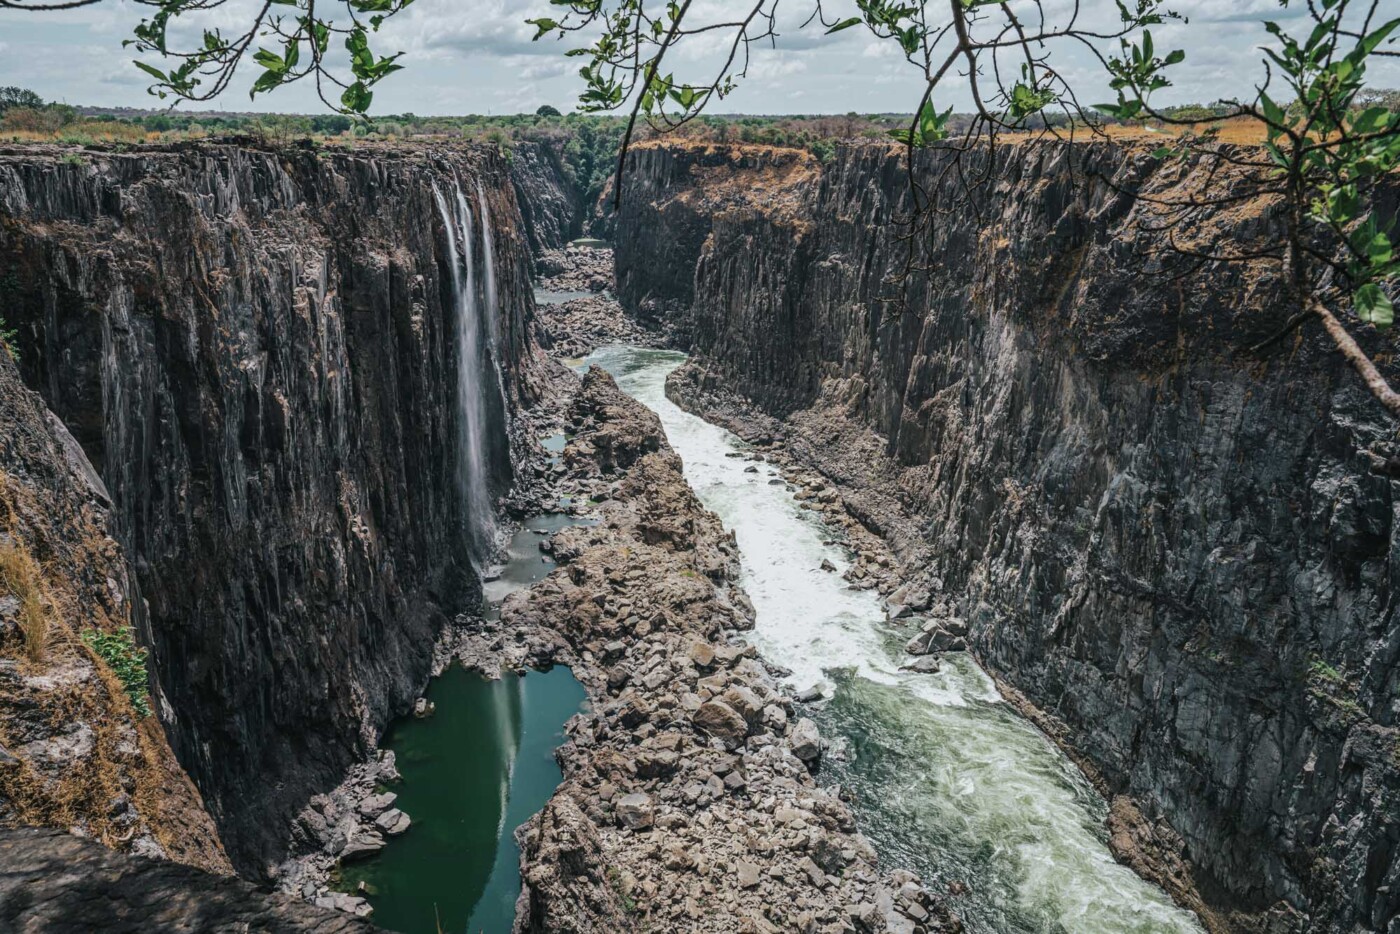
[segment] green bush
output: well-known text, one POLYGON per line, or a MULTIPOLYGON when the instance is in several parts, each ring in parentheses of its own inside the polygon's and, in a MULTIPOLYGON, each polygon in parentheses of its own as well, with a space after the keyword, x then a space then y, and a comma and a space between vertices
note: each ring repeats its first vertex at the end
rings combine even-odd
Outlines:
POLYGON ((84 642, 104 661, 117 677, 139 717, 148 717, 151 713, 148 688, 148 675, 146 667, 147 650, 135 644, 134 633, 130 626, 125 626, 111 633, 93 629, 86 630, 80 635, 84 642))
POLYGON ((16 363, 20 363, 20 357, 15 345, 17 336, 17 330, 8 327, 4 318, 0 315, 0 346, 4 347, 16 363))

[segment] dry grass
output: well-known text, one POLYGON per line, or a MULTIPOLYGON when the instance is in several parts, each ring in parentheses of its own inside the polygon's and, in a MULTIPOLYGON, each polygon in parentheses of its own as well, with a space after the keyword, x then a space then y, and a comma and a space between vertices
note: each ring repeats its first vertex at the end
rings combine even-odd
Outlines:
POLYGON ((38 564, 26 549, 19 542, 11 540, 0 544, 0 586, 20 602, 19 618, 24 640, 26 654, 30 661, 37 663, 43 661, 47 653, 49 623, 46 597, 42 574, 38 564))
POLYGON ((157 141, 162 138, 160 133, 148 132, 145 128, 128 123, 96 121, 79 121, 63 127, 51 130, 26 129, 6 126, 0 121, 0 142, 49 142, 72 143, 103 142, 137 143, 157 141))

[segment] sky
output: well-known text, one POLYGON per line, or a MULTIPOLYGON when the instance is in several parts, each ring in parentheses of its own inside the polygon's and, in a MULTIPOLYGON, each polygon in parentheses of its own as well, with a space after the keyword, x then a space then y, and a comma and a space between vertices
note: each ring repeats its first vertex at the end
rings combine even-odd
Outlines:
MULTIPOLYGON (((580 60, 564 56, 571 43, 530 41, 535 29, 524 20, 552 12, 548 0, 419 0, 385 25, 374 46, 379 53, 403 51, 405 69, 378 85, 372 113, 458 114, 531 112, 544 103, 570 110, 583 84, 576 74, 580 60)), ((754 48, 748 74, 736 92, 710 109, 722 113, 825 113, 911 111, 920 93, 919 75, 891 46, 856 27, 827 37, 819 27, 800 28, 814 0, 780 0, 779 34, 770 47, 754 48)), ((150 107, 163 105, 146 94, 147 82, 122 44, 146 9, 127 0, 104 0, 95 6, 60 12, 24 12, 0 8, 0 84, 30 87, 46 99, 84 105, 150 107)), ((1160 103, 1206 102, 1223 97, 1246 96, 1263 74, 1259 48, 1268 38, 1260 23, 1265 17, 1300 27, 1275 0, 1175 0, 1171 6, 1189 21, 1153 29, 1158 50, 1185 47, 1188 60, 1173 70, 1175 85, 1155 100, 1160 103)), ((325 110, 307 87, 287 87, 250 101, 246 90, 256 70, 246 67, 232 89, 210 107, 232 111, 260 110, 311 113, 325 110)), ((1087 101, 1112 100, 1097 64, 1084 51, 1066 46, 1051 48, 1052 61, 1087 101)), ((700 80, 713 65, 720 37, 716 35, 677 49, 668 62, 678 80, 700 80)), ((744 0, 695 0, 691 15, 706 23, 749 4, 744 0)), ((1113 0, 1081 0, 1089 23, 1108 26, 1117 21, 1113 0)), ((1372 86, 1400 87, 1400 59, 1373 65, 1369 78, 1372 86)), ((244 17, 254 0, 231 0, 209 16, 226 27, 244 17)), ((972 103, 961 80, 939 101, 965 111, 972 103)), ((1045 0, 1048 21, 1058 22, 1075 0, 1045 0)), ((853 0, 826 0, 829 17, 853 14, 853 0)), ((1013 8, 1026 9, 1030 0, 1013 0, 1013 8)))

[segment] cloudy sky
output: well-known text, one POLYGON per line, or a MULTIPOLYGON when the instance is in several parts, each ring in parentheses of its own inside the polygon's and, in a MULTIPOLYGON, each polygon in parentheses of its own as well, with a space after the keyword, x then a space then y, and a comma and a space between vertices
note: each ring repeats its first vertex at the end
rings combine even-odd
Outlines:
MULTIPOLYGON (((529 41, 534 30, 524 19, 549 12, 548 0, 419 0, 386 26, 375 44, 378 52, 404 51, 406 69, 379 85, 373 110, 377 113, 460 114, 532 111, 545 102, 567 110, 579 92, 578 60, 563 57, 568 44, 529 41)), ((836 113, 910 110, 918 99, 918 76, 887 42, 876 41, 858 27, 825 38, 819 29, 800 29, 812 0, 780 0, 779 36, 772 46, 754 50, 747 81, 715 111, 758 113, 836 113)), ((121 44, 145 9, 124 0, 105 0, 96 6, 52 13, 0 11, 0 85, 27 85, 47 99, 102 106, 154 106, 142 76, 121 44)), ((1275 0, 1178 0, 1172 5, 1190 21, 1153 30, 1158 49, 1185 47, 1189 59, 1173 72, 1177 84, 1160 99, 1165 104, 1245 95, 1262 74, 1258 47, 1267 37, 1259 22, 1266 17, 1290 22, 1275 0)), ((245 89, 254 69, 245 69, 242 80, 215 106, 223 109, 313 112, 322 109, 307 88, 287 88, 250 102, 245 89)), ((1069 46, 1052 50, 1052 61, 1088 101, 1110 100, 1095 62, 1069 46)), ((671 58, 677 80, 702 78, 717 46, 697 41, 671 58)), ((740 0, 697 0, 691 16, 716 18, 742 4, 740 0)), ((1400 63, 1393 59, 1371 69, 1373 86, 1400 86, 1400 63)), ((1091 21, 1110 26, 1116 19, 1112 0, 1082 0, 1091 21)), ((235 24, 253 0, 232 0, 213 16, 224 25, 235 24)), ((1055 23, 1074 0, 1045 0, 1049 20, 1055 23)), ((852 0, 827 0, 829 14, 846 16, 852 0)), ((970 103, 961 88, 942 99, 964 110, 970 103)))

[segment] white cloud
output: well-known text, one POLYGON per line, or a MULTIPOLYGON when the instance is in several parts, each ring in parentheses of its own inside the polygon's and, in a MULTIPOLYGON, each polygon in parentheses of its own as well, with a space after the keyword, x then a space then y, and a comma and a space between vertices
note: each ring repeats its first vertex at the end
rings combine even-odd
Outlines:
MULTIPOLYGON (((545 102, 568 108, 581 89, 575 62, 562 54, 581 39, 530 41, 535 31, 524 19, 549 12, 549 0, 422 0, 386 23, 375 44, 380 53, 404 50, 406 68, 377 87, 376 112, 473 113, 531 110, 545 102)), ((923 87, 920 71, 906 62, 894 42, 874 40, 862 27, 827 36, 821 24, 800 28, 811 6, 784 3, 773 42, 754 45, 747 79, 719 107, 726 112, 774 113, 802 105, 825 112, 905 110, 913 106, 923 87)), ((43 96, 78 103, 141 106, 157 103, 144 94, 145 81, 119 43, 147 10, 127 0, 111 0, 90 8, 42 14, 0 11, 5 56, 0 59, 0 84, 30 85, 43 96)), ((1184 47, 1189 58, 1173 72, 1175 86, 1162 93, 1163 102, 1203 101, 1245 93, 1264 74, 1257 48, 1267 37, 1259 21, 1270 16, 1295 27, 1298 6, 1280 10, 1276 0, 1172 0, 1191 22, 1154 28, 1158 47, 1184 47)), ((1108 98, 1102 67, 1084 51, 1066 43, 1051 50, 1052 60, 1088 101, 1108 98)), ((670 60, 679 81, 708 82, 728 42, 718 31, 690 43, 670 60)), ((287 88, 249 103, 244 82, 214 106, 232 110, 255 109, 316 111, 322 108, 308 87, 287 88)), ((1109 0, 1083 0, 1081 25, 1111 28, 1117 22, 1116 8, 1109 0)), ((698 24, 733 16, 733 0, 696 0, 691 7, 698 24)), ((216 11, 218 22, 234 28, 258 0, 234 0, 216 11)), ((1382 87, 1400 85, 1400 62, 1392 60, 1372 66, 1371 82, 1382 87)), ((939 98, 962 109, 971 106, 963 79, 955 77, 939 98)), ((1075 0, 1045 0, 1047 23, 1063 23, 1075 0)), ((854 10, 849 0, 829 10, 838 19, 854 10)), ((244 69, 240 80, 250 82, 254 69, 244 69)))

